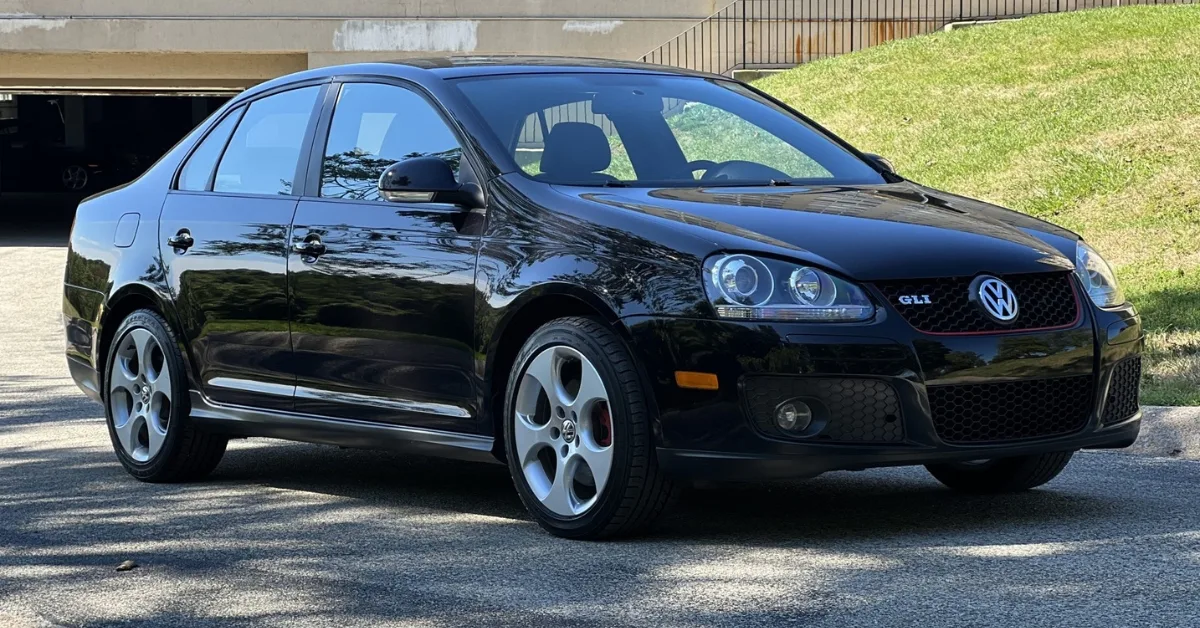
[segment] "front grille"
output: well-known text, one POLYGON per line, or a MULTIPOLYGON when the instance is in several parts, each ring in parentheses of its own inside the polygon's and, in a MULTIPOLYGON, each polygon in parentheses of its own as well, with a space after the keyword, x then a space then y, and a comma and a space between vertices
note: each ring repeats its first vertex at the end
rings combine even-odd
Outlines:
POLYGON ((1140 405, 1139 395, 1142 366, 1140 357, 1134 357, 1118 363, 1113 369, 1106 399, 1103 417, 1103 425, 1109 425, 1118 423, 1133 416, 1138 412, 1140 405))
POLYGON ((882 380, 847 378, 826 378, 779 376, 747 376, 743 383, 743 391, 752 419, 760 431, 775 437, 794 438, 776 427, 774 421, 775 409, 785 401, 800 398, 813 409, 814 432, 805 434, 803 438, 820 441, 870 443, 900 442, 904 437, 899 400, 895 388, 882 380))
POLYGON ((1091 375, 1000 383, 931 386, 927 389, 932 417, 938 436, 947 443, 977 443, 1009 441, 1057 436, 1077 432, 1086 426, 1093 404, 1093 380, 1091 375))
POLYGON ((1065 327, 1077 322, 1079 308, 1069 272, 1014 275, 1001 277, 1012 289, 1018 301, 1018 317, 1011 325, 1003 325, 986 316, 980 307, 970 301, 970 286, 974 277, 876 282, 876 286, 895 309, 915 328, 923 332, 936 334, 1000 332, 1065 327), (905 296, 929 297, 929 303, 906 305, 899 300, 905 296))

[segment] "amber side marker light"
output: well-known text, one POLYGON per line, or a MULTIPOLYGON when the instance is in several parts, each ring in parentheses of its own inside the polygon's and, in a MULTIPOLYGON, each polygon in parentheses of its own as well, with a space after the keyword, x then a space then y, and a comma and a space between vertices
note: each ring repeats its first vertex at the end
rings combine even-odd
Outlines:
POLYGON ((682 371, 675 371, 675 382, 679 387, 687 389, 708 390, 719 390, 718 379, 715 374, 709 373, 682 371))

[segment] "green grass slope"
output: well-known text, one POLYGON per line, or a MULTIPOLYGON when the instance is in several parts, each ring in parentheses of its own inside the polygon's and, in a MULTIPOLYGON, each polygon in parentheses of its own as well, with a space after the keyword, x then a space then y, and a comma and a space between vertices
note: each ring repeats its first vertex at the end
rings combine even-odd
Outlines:
POLYGON ((1145 404, 1200 405, 1200 5, 1109 9, 1046 16, 904 40, 809 65, 758 81, 756 85, 800 109, 861 149, 889 156, 903 175, 930 186, 984 199, 1066 226, 1082 234, 1114 265, 1128 296, 1142 312, 1148 329, 1149 360, 1143 398, 1145 404))

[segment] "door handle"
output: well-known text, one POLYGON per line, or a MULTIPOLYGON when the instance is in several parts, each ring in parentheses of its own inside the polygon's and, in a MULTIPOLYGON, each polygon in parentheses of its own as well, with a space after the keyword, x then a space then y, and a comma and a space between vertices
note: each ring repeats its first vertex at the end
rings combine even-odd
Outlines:
POLYGON ((314 237, 307 240, 293 244, 293 250, 307 259, 315 260, 318 257, 326 253, 327 249, 325 245, 321 242, 319 238, 314 237))
POLYGON ((168 238, 166 242, 170 246, 178 253, 185 252, 195 244, 194 240, 189 231, 183 228, 175 235, 168 238))

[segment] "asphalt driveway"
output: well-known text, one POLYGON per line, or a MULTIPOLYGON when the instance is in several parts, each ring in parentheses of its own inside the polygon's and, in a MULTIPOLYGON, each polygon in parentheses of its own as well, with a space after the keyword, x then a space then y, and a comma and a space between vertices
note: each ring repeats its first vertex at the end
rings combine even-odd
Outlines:
POLYGON ((83 398, 66 376, 58 317, 64 249, 57 247, 0 247, 0 626, 81 625, 522 625, 609 625, 1004 626, 1200 626, 1200 463, 1191 459, 1190 414, 1173 415, 1173 432, 1158 432, 1140 452, 1089 452, 1078 455, 1064 475, 1040 492, 997 498, 955 496, 918 469, 831 474, 815 480, 765 486, 717 486, 691 490, 659 532, 649 538, 606 544, 561 541, 545 534, 524 515, 504 468, 260 440, 239 441, 208 482, 186 485, 144 485, 125 476, 110 449, 100 407, 83 398), (128 573, 114 570, 125 559, 140 565, 128 573))

